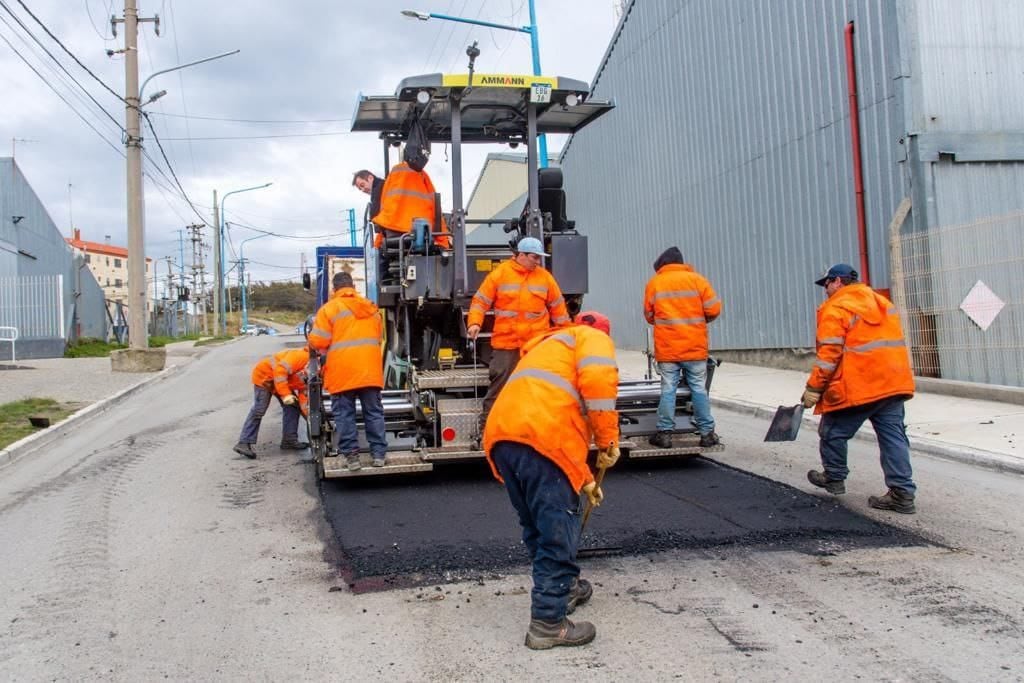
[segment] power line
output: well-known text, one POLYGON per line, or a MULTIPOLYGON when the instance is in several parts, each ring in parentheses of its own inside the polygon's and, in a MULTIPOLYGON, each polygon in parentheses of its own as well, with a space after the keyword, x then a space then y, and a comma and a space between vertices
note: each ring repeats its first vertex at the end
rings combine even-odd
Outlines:
POLYGON ((189 119, 206 120, 224 122, 266 124, 298 124, 321 123, 347 123, 352 121, 352 118, 338 119, 266 119, 262 120, 250 119, 225 118, 202 115, 171 113, 162 112, 158 113, 154 112, 152 115, 189 119))
POLYGON ((201 214, 188 196, 176 174, 170 162, 152 123, 149 118, 148 113, 142 112, 143 116, 153 135, 153 139, 157 144, 166 165, 172 176, 177 187, 185 200, 203 223, 208 224, 205 217, 201 214))
POLYGON ((124 103, 126 106, 130 106, 128 102, 101 79, 93 72, 50 31, 50 30, 28 7, 23 0, 16 0, 22 7, 32 18, 47 34, 54 41, 84 70, 95 80, 120 101, 124 103))
POLYGON ((244 140, 267 139, 286 138, 331 136, 350 135, 353 131, 332 131, 328 132, 296 134, 281 134, 250 136, 220 136, 206 137, 164 138, 168 141, 206 141, 229 140, 244 140))
POLYGON ((330 239, 340 236, 341 232, 322 235, 303 236, 287 235, 259 228, 234 221, 230 221, 229 224, 235 226, 245 228, 259 233, 284 239, 305 240, 315 240, 330 239))

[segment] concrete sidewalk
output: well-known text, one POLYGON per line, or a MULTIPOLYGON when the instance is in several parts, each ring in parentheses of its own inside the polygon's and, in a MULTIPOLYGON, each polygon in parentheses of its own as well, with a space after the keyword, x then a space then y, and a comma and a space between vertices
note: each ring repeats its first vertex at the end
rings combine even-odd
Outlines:
MULTIPOLYGON (((1000 470, 1024 473, 1024 406, 1018 404, 945 395, 946 390, 955 390, 956 383, 950 383, 941 394, 919 390, 906 405, 907 430, 914 451, 1000 470)), ((716 369, 711 390, 713 407, 745 413, 763 421, 766 432, 776 408, 782 405, 791 406, 799 402, 809 373, 724 362, 716 369)), ((647 371, 647 358, 640 352, 619 350, 617 356, 622 377, 641 378, 647 371)), ((807 411, 804 418, 805 428, 817 428, 818 418, 807 411)), ((869 423, 857 437, 875 440, 869 423)), ((929 380, 926 384, 933 385, 942 380, 929 380)), ((977 395, 978 385, 971 385, 977 395)))

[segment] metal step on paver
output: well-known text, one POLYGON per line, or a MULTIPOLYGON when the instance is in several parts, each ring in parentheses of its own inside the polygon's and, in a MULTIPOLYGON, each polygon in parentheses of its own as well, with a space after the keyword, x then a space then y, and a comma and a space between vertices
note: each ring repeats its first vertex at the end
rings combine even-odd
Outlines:
POLYGON ((623 441, 619 446, 624 450, 628 450, 628 455, 630 459, 667 457, 685 455, 701 455, 709 453, 724 451, 724 444, 708 447, 700 447, 699 442, 699 437, 693 434, 673 435, 673 446, 669 448, 659 448, 648 444, 644 441, 639 443, 632 441, 623 441))
POLYGON ((422 460, 429 462, 466 460, 481 460, 485 458, 484 450, 475 450, 462 446, 453 446, 447 447, 424 449, 422 452, 422 460))
POLYGON ((485 365, 474 368, 457 368, 449 370, 429 370, 416 373, 415 382, 418 389, 435 389, 473 387, 489 387, 488 369, 485 365))
POLYGON ((397 451, 387 453, 384 467, 373 467, 371 457, 367 454, 361 454, 360 459, 362 469, 353 472, 348 470, 345 458, 339 457, 325 457, 323 460, 324 478, 338 478, 368 476, 376 476, 433 471, 433 465, 422 458, 419 453, 408 451, 397 451))

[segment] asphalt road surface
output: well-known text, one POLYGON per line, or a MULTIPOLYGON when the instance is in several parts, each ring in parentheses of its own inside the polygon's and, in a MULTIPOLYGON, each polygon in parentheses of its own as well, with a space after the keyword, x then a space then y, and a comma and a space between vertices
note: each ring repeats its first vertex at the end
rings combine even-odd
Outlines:
MULTIPOLYGON (((258 442, 259 460, 248 461, 230 452, 250 402, 249 370, 260 356, 283 347, 287 337, 257 337, 218 347, 176 374, 67 434, 60 442, 0 470, 0 679, 7 680, 484 680, 786 680, 1024 681, 1024 478, 921 457, 915 458, 919 514, 908 518, 867 509, 866 497, 883 491, 875 448, 853 443, 848 493, 836 500, 814 490, 803 478, 817 460, 813 433, 788 444, 763 444, 767 421, 723 413, 716 416, 728 449, 714 458, 734 471, 699 462, 654 473, 622 469, 608 480, 608 503, 594 520, 594 542, 630 542, 656 518, 660 528, 682 534, 663 549, 586 560, 595 596, 576 616, 595 622, 599 635, 590 646, 532 653, 522 643, 528 617, 530 576, 517 559, 503 568, 473 570, 470 579, 438 572, 444 582, 358 593, 349 588, 342 543, 326 518, 320 489, 302 458, 277 450, 280 411, 272 407, 258 442), (685 541, 684 514, 723 525, 724 535, 707 542, 685 541), (749 530, 793 523, 784 516, 800 508, 806 544, 749 530), (729 503, 717 479, 759 484, 729 503), (864 523, 882 535, 855 533, 864 523)), ((446 494, 416 515, 405 506, 427 494, 383 487, 337 504, 361 505, 368 521, 342 533, 380 550, 398 541, 380 539, 401 516, 420 518, 456 508, 452 496, 480 496, 458 504, 451 537, 479 538, 478 526, 493 529, 485 543, 516 549, 518 530, 502 489, 478 473, 439 487, 446 494)), ((370 565, 365 577, 388 575, 370 565)))

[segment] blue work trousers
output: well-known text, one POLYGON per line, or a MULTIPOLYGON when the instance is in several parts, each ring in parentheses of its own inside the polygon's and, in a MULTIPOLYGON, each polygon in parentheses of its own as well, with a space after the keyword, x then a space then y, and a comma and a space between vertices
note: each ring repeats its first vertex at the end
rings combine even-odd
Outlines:
MULTIPOLYGON (((238 439, 239 443, 256 444, 262 419, 268 410, 271 399, 276 395, 262 386, 254 386, 254 403, 248 414, 238 439)), ((298 424, 300 412, 298 406, 288 406, 281 403, 282 409, 282 442, 297 441, 298 424)))
POLYGON ((707 373, 707 360, 668 362, 658 362, 661 379, 661 396, 658 408, 657 431, 671 431, 675 429, 675 415, 676 393, 682 374, 685 373, 685 382, 689 386, 694 414, 694 422, 702 435, 714 431, 715 423, 711 413, 710 402, 706 387, 707 373))
POLYGON ((330 395, 338 441, 338 452, 343 456, 359 452, 358 433, 356 417, 356 399, 360 401, 366 435, 371 455, 374 459, 385 458, 387 449, 386 432, 381 389, 376 387, 364 387, 330 395))
POLYGON ((511 441, 499 441, 492 449, 490 454, 503 480, 511 502, 518 513, 523 532, 522 538, 531 558, 534 584, 531 595, 531 619, 559 621, 565 617, 572 584, 580 572, 576 559, 581 528, 579 511, 580 499, 565 474, 558 466, 529 446, 511 441))
POLYGON ((831 480, 845 480, 850 472, 847 466, 847 443, 856 433, 866 420, 870 420, 876 434, 880 452, 880 460, 887 487, 902 490, 912 495, 916 492, 910 461, 910 446, 904 423, 904 397, 891 397, 860 406, 824 413, 819 426, 821 460, 827 478, 831 480))

